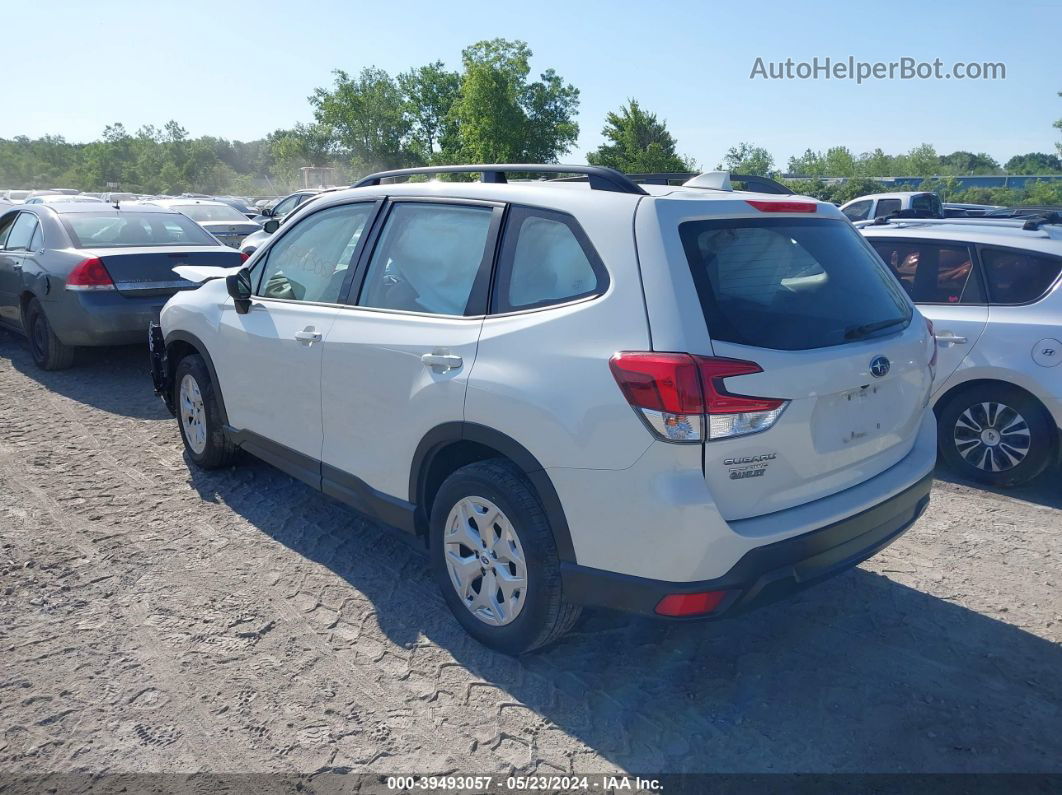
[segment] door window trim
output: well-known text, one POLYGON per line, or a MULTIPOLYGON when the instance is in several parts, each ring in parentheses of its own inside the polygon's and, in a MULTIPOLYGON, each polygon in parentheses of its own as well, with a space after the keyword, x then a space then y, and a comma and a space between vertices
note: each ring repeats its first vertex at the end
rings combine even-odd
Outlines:
POLYGON ((1031 306, 1043 300, 1062 284, 1062 257, 1042 251, 1005 245, 975 243, 979 260, 984 249, 1004 251, 1052 260, 1060 264, 1060 272, 1041 294, 1029 301, 1017 303, 993 301, 991 295, 988 282, 987 268, 985 268, 984 281, 986 301, 988 306, 1011 307, 1031 306))
MULTIPOLYGON (((987 281, 981 267, 976 245, 965 241, 906 237, 900 236, 883 236, 864 237, 880 258, 881 255, 873 245, 874 241, 880 240, 909 245, 948 246, 966 248, 970 256, 972 271, 970 279, 978 278, 981 290, 981 294, 985 300, 976 302, 970 301, 960 301, 956 303, 937 301, 918 301, 910 296, 910 300, 916 305, 958 307, 989 306, 988 300, 987 281)), ((885 262, 886 267, 892 272, 892 268, 885 262)))
POLYGON ((26 254, 33 250, 28 245, 32 243, 33 236, 40 225, 40 218, 34 213, 23 210, 18 213, 8 231, 8 236, 5 241, 4 250, 8 252, 26 254), (33 219, 34 223, 34 228, 26 247, 14 249, 7 247, 7 242, 10 238, 11 233, 18 222, 23 216, 27 216, 33 219))
POLYGON ((355 276, 355 269, 368 238, 380 215, 380 207, 383 203, 382 198, 360 197, 347 202, 341 202, 320 207, 299 219, 297 223, 281 227, 263 249, 251 267, 252 275, 255 269, 261 269, 253 279, 251 300, 303 305, 308 306, 345 306, 344 299, 355 276), (319 213, 324 211, 366 203, 372 206, 361 235, 349 262, 346 275, 336 302, 310 301, 262 296, 258 294, 263 276, 268 266, 268 261, 274 248, 286 235, 319 213))
POLYGON ((362 249, 356 270, 341 300, 346 308, 392 314, 457 319, 482 319, 486 314, 490 289, 498 258, 502 227, 507 206, 505 202, 449 197, 425 196, 403 196, 397 197, 384 197, 385 205, 379 212, 375 223, 362 249), (402 204, 431 204, 486 208, 492 211, 483 254, 464 313, 460 315, 394 309, 359 305, 358 301, 363 290, 369 266, 387 222, 394 207, 402 204))

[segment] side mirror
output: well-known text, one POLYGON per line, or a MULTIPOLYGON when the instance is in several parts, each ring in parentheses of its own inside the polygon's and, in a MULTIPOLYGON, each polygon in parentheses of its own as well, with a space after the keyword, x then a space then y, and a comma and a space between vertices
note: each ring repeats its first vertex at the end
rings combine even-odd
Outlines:
POLYGON ((280 225, 280 220, 272 218, 263 224, 263 228, 266 233, 271 234, 276 232, 280 225))
POLYGON ((273 209, 269 207, 263 207, 260 211, 261 215, 268 217, 272 217, 274 213, 273 209))
POLYGON ((233 298, 236 311, 240 314, 245 314, 250 311, 252 289, 250 273, 247 269, 243 269, 226 277, 227 292, 233 298))

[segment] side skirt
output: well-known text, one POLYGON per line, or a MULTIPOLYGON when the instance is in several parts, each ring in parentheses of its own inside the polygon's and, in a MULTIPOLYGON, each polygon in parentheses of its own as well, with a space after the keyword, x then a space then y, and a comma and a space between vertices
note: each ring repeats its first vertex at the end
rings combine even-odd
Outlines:
POLYGON ((416 511, 414 504, 376 490, 360 478, 249 431, 236 429, 226 425, 225 433, 232 443, 258 458, 320 491, 348 505, 366 517, 398 529, 414 537, 418 537, 414 519, 416 511))

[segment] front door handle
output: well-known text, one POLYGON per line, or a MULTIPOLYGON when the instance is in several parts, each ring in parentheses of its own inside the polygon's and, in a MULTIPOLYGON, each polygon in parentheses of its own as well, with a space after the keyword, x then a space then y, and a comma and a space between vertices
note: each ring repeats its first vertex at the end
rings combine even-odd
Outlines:
POLYGON ((967 337, 954 335, 950 331, 935 335, 936 342, 941 345, 960 344, 967 344, 967 337))
POLYGON ((301 343, 309 346, 315 342, 319 342, 322 338, 322 334, 313 327, 309 325, 307 328, 294 334, 294 338, 301 343))
POLYGON ((421 360, 424 365, 430 367, 436 372, 446 372, 452 369, 460 368, 463 364, 463 357, 438 350, 434 352, 422 355, 421 360))

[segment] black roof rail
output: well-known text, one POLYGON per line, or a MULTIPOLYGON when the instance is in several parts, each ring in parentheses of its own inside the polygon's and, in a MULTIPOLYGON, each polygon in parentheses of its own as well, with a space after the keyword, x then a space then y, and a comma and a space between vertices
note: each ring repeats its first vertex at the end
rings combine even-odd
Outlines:
POLYGON ((367 176, 355 183, 352 188, 381 185, 381 180, 408 176, 453 173, 481 173, 483 183, 507 183, 506 172, 516 172, 532 174, 577 174, 586 176, 591 189, 640 195, 646 195, 645 191, 621 172, 605 167, 581 165, 546 164, 473 164, 467 165, 448 165, 417 167, 378 172, 367 176))

